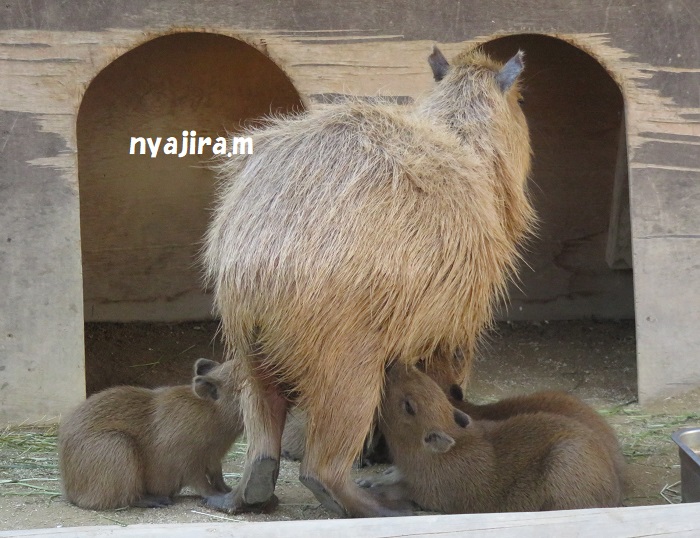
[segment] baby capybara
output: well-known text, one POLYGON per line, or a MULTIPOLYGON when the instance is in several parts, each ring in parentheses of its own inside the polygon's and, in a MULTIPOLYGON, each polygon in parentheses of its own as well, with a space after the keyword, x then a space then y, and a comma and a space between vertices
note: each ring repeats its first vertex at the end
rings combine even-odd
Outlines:
POLYGON ((239 392, 232 362, 219 363, 205 359, 198 359, 195 364, 192 385, 148 389, 124 386, 111 388, 91 396, 61 422, 58 434, 59 462, 65 497, 79 507, 91 509, 106 509, 126 506, 159 507, 172 504, 171 497, 183 487, 190 486, 203 496, 225 493, 230 490, 223 480, 221 460, 231 445, 243 431, 243 423, 239 408, 239 392))
POLYGON ((623 491, 626 478, 626 466, 618 439, 613 429, 597 411, 573 395, 560 391, 541 391, 531 394, 506 398, 493 403, 477 405, 465 400, 463 392, 458 385, 452 385, 449 390, 449 396, 452 404, 475 420, 503 420, 520 414, 544 412, 566 416, 579 422, 593 431, 605 447, 615 467, 615 474, 620 482, 620 487, 623 491))
MULTIPOLYGON (((406 496, 424 509, 450 513, 549 510, 620 506, 622 494, 614 465, 606 446, 592 430, 579 422, 563 415, 542 412, 519 414, 499 421, 475 420, 453 406, 438 385, 426 375, 414 368, 397 365, 388 374, 386 395, 382 407, 381 426, 401 480, 392 487, 401 489, 406 496)), ((379 486, 377 494, 385 493, 393 486, 384 486, 384 493, 379 486)))

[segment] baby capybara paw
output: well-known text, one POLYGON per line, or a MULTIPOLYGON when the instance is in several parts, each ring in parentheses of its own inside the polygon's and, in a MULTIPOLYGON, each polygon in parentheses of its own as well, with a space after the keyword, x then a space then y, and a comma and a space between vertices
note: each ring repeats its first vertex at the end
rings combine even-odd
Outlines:
POLYGON ((169 497, 165 496, 145 496, 132 503, 132 506, 136 507, 147 508, 163 508, 169 506, 173 504, 173 500, 169 497))

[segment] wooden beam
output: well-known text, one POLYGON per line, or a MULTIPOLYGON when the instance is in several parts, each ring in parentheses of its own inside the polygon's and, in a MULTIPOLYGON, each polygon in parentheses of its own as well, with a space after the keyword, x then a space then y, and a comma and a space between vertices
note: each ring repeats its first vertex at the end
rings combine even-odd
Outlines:
POLYGON ((423 536, 470 535, 488 538, 510 537, 537 538, 544 536, 558 536, 586 538, 629 538, 646 536, 667 535, 694 537, 700 536, 700 502, 687 504, 543 512, 419 516, 381 519, 377 518, 348 520, 318 520, 262 522, 130 525, 126 527, 112 526, 99 526, 10 531, 0 532, 0 537, 47 537, 100 538, 107 536, 117 538, 156 537, 179 538, 213 538, 234 536, 241 538, 274 537, 292 538, 296 537, 311 538, 331 536, 335 538, 361 536, 366 538, 415 537, 423 536))

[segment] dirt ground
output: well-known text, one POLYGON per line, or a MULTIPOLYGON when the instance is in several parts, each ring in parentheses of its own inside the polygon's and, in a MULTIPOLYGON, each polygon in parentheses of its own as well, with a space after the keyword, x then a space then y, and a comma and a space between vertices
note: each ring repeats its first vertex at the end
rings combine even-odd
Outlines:
MULTIPOLYGON (((628 506, 679 502, 679 472, 677 448, 670 438, 672 432, 684 426, 700 425, 700 390, 663 400, 642 409, 636 402, 636 378, 634 324, 630 322, 576 322, 500 323, 483 348, 476 363, 468 393, 471 399, 484 402, 511 395, 547 388, 567 390, 583 398, 605 415, 619 434, 629 466, 630 486, 626 501, 628 506)), ((270 515, 227 516, 201 507, 197 498, 184 492, 171 507, 160 509, 131 508, 101 512, 82 510, 66 503, 60 496, 60 480, 57 469, 54 430, 0 430, 0 530, 68 526, 148 523, 207 522, 222 520, 277 520, 330 518, 310 492, 298 483, 298 463, 283 462, 277 486, 280 507, 270 515)), ((86 375, 89 392, 93 392, 115 384, 135 384, 150 386, 189 382, 193 361, 200 356, 221 359, 222 347, 215 335, 217 324, 210 322, 178 324, 87 324, 86 329, 86 375)), ((243 440, 232 448, 224 463, 225 478, 234 487, 240 475, 245 445, 243 440)), ((377 466, 357 471, 358 476, 382 471, 385 467, 377 466)))

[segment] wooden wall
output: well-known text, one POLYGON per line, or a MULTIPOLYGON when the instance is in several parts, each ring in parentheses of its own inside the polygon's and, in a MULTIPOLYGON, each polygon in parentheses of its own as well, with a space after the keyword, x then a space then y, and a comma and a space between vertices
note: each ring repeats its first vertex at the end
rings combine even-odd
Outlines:
MULTIPOLYGON (((259 3, 251 0, 206 2, 116 0, 110 3, 7 0, 0 9, 0 270, 0 422, 55 416, 83 397, 83 288, 80 227, 81 219, 77 117, 87 87, 106 66, 135 47, 161 35, 186 31, 213 32, 245 42, 271 58, 287 76, 305 104, 317 106, 342 94, 383 95, 403 103, 415 98, 432 83, 424 61, 433 43, 440 43, 448 57, 473 42, 485 42, 509 34, 542 34, 558 38, 594 57, 620 87, 624 103, 629 179, 640 397, 644 400, 700 384, 700 362, 694 358, 700 346, 700 263, 699 171, 700 57, 697 37, 700 24, 689 3, 678 0, 635 2, 631 0, 550 0, 534 3, 460 1, 412 2, 355 0, 350 2, 259 3)), ((566 170, 577 196, 589 197, 582 214, 594 205, 601 210, 589 213, 593 222, 575 218, 576 206, 555 207, 571 191, 549 174, 552 189, 539 194, 558 220, 552 229, 562 233, 544 237, 554 246, 541 252, 559 265, 549 279, 531 275, 541 293, 551 293, 546 302, 529 302, 532 297, 516 296, 514 306, 545 317, 549 303, 553 317, 568 317, 578 302, 590 311, 608 308, 618 316, 631 316, 630 273, 604 267, 605 225, 615 201, 610 193, 618 177, 625 178, 624 159, 613 167, 612 151, 592 155, 596 171, 591 184, 608 192, 591 195, 586 189, 586 171, 566 170), (551 256, 554 247, 562 249, 560 256, 551 256)), ((568 91, 585 89, 586 108, 574 111, 589 129, 581 141, 594 147, 601 132, 609 149, 620 131, 608 115, 589 105, 601 96, 585 74, 596 70, 583 60, 581 72, 560 66, 568 81, 553 89, 565 105, 557 114, 577 105, 568 91)), ((565 121, 555 117, 549 125, 559 126, 559 138, 569 136, 565 121)), ((106 136, 95 121, 87 138, 106 136)), ((556 73, 540 74, 548 84, 557 85, 556 73)), ((90 264, 85 267, 86 283, 96 276, 90 264)), ((213 64, 221 70, 231 69, 227 62, 213 64)), ((541 129, 549 124, 543 114, 541 129)), ((534 71, 533 88, 539 86, 534 71)))

